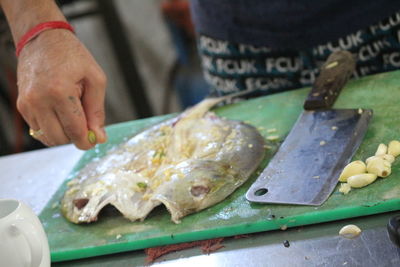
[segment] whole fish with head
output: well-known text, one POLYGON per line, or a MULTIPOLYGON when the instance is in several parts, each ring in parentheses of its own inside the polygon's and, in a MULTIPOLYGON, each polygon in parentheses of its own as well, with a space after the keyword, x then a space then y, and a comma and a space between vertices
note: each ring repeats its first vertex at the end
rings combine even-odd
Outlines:
POLYGON ((224 119, 209 111, 215 105, 226 98, 210 98, 203 101, 176 117, 148 128, 110 151, 103 157, 91 162, 81 169, 75 178, 68 182, 68 186, 61 203, 61 209, 64 216, 70 221, 76 223, 92 222, 97 220, 99 212, 109 203, 121 212, 123 216, 133 221, 142 220, 157 206, 164 204, 170 213, 173 222, 179 223, 181 218, 187 215, 207 208, 225 199, 237 188, 245 182, 256 169, 264 157, 264 139, 254 127, 239 121, 224 119))

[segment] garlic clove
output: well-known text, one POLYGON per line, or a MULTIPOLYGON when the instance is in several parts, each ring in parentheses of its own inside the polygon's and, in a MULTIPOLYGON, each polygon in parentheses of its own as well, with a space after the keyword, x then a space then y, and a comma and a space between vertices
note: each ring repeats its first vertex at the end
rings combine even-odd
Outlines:
POLYGON ((385 160, 384 159, 383 163, 385 167, 391 168, 391 163, 389 161, 385 160))
POLYGON ((356 188, 360 188, 368 185, 372 183, 377 179, 377 175, 372 173, 363 173, 365 174, 360 174, 354 175, 348 178, 347 181, 347 182, 351 187, 356 188))
POLYGON ((351 186, 347 183, 341 183, 339 190, 339 192, 340 192, 344 194, 348 194, 351 190, 351 186))
POLYGON ((367 172, 370 173, 375 174, 380 177, 386 177, 390 175, 391 173, 391 163, 385 160, 381 157, 379 155, 368 160, 367 167, 367 172))
POLYGON ((339 180, 341 182, 346 182, 348 177, 358 174, 366 173, 366 164, 363 162, 359 160, 355 161, 354 161, 345 166, 345 167, 340 175, 339 180))
POLYGON ((339 234, 340 236, 351 239, 357 237, 361 234, 362 231, 361 230, 358 226, 352 224, 344 226, 340 229, 339 234))
POLYGON ((393 140, 389 142, 388 149, 388 154, 393 155, 394 157, 398 157, 396 156, 400 155, 400 141, 394 140, 393 140))
POLYGON ((375 156, 386 154, 387 154, 388 147, 384 144, 383 143, 379 144, 379 145, 375 154, 375 156))
POLYGON ((390 164, 394 162, 395 160, 395 156, 394 156, 390 154, 383 154, 385 155, 380 155, 380 158, 381 156, 384 160, 389 162, 390 164))
POLYGON ((376 158, 377 157, 379 157, 383 159, 391 164, 392 163, 395 161, 395 157, 393 155, 389 154, 381 154, 383 155, 373 156, 372 156, 366 159, 365 162, 368 165, 370 161, 376 158))
POLYGON ((366 165, 367 165, 373 160, 376 158, 380 157, 378 156, 370 156, 372 157, 368 157, 365 161, 366 165))

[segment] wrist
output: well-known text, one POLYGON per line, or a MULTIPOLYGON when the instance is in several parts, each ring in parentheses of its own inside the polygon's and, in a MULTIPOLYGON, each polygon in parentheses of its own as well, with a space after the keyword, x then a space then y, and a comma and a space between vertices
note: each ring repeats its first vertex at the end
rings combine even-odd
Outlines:
POLYGON ((36 25, 48 21, 63 21, 67 22, 67 20, 53 0, 0 0, 2 8, 6 17, 11 30, 15 45, 21 39, 24 34, 36 25))
POLYGON ((44 32, 50 30, 60 29, 63 30, 67 30, 73 33, 74 33, 74 30, 72 26, 68 23, 64 21, 49 21, 47 22, 39 23, 27 31, 16 44, 16 56, 18 57, 23 48, 30 42, 44 32))

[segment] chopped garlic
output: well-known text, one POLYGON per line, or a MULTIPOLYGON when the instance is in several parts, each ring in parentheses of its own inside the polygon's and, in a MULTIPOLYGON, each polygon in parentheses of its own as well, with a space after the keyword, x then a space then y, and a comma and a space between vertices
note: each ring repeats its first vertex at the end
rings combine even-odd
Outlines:
POLYGON ((78 179, 72 179, 74 180, 69 180, 71 181, 67 182, 67 186, 70 187, 74 185, 78 184, 78 179))
POLYGON ((351 190, 351 186, 347 183, 341 183, 339 190, 339 192, 340 192, 344 194, 348 194, 351 190))
POLYGON ((75 187, 71 188, 66 191, 66 195, 68 196, 72 195, 80 190, 78 187, 75 187))
POLYGON ((278 135, 274 135, 272 136, 268 136, 266 139, 270 141, 274 141, 279 139, 279 136, 278 135))
POLYGON ((152 194, 146 194, 142 196, 142 199, 145 200, 149 200, 152 196, 152 194))

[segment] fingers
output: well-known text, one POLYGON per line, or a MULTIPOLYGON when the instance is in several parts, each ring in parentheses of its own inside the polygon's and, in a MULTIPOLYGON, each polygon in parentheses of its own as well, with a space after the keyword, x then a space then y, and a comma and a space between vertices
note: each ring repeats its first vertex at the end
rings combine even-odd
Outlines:
POLYGON ((104 122, 105 118, 104 111, 104 95, 105 79, 92 78, 82 86, 75 84, 72 87, 76 87, 73 91, 69 85, 62 86, 62 89, 52 89, 52 93, 45 94, 46 96, 37 96, 40 94, 25 94, 22 99, 18 101, 18 109, 31 128, 36 131, 40 129, 44 134, 40 136, 32 136, 48 146, 60 145, 72 142, 79 148, 85 150, 92 148, 97 143, 104 143, 106 140, 106 135, 104 131, 104 122), (94 133, 88 134, 90 128, 94 133), (51 99, 44 99, 49 95, 51 99))
MULTIPOLYGON (((58 120, 58 124, 61 128, 62 132, 67 139, 71 142, 75 144, 78 148, 86 150, 89 149, 95 145, 95 143, 90 143, 88 139, 88 132, 87 123, 81 102, 78 96, 74 96, 70 95, 59 102, 54 108, 58 120)), ((56 139, 56 136, 52 137, 56 139)))
MULTIPOLYGON (((33 94, 31 93, 20 96, 17 103, 20 112, 31 128, 35 131, 41 130, 43 134, 39 136, 32 136, 48 146, 53 146, 73 142, 78 148, 86 150, 92 148, 96 143, 89 143, 87 123, 81 102, 79 96, 79 89, 71 90, 71 86, 62 86, 62 90, 52 89, 52 93, 41 95, 38 93, 33 94), (66 91, 72 94, 65 94, 66 91), (51 97, 46 99, 49 95, 51 97)), ((38 91, 37 89, 31 89, 33 90, 38 91)))
POLYGON ((31 137, 33 138, 40 141, 44 144, 48 146, 49 146, 49 142, 45 135, 44 136, 44 132, 38 127, 32 126, 34 127, 30 127, 29 131, 29 135, 33 136, 31 137))
POLYGON ((29 126, 30 128, 30 132, 29 134, 34 138, 40 141, 44 144, 48 146, 50 146, 50 144, 48 140, 44 134, 36 135, 35 136, 31 134, 31 130, 34 132, 42 131, 39 125, 34 116, 35 111, 34 113, 33 111, 26 107, 28 106, 24 104, 24 101, 21 101, 19 97, 17 103, 17 108, 22 116, 29 126))
POLYGON ((37 118, 42 118, 39 123, 39 129, 44 133, 36 139, 43 140, 46 145, 50 146, 54 146, 69 143, 70 141, 68 137, 66 136, 54 110, 47 111, 39 110, 36 114, 37 118))
POLYGON ((88 74, 87 78, 84 83, 84 89, 82 97, 82 105, 85 112, 88 128, 94 132, 96 143, 105 143, 107 138, 104 129, 105 117, 104 104, 105 94, 106 80, 105 76, 103 72, 97 68, 93 68, 93 70, 88 74))

